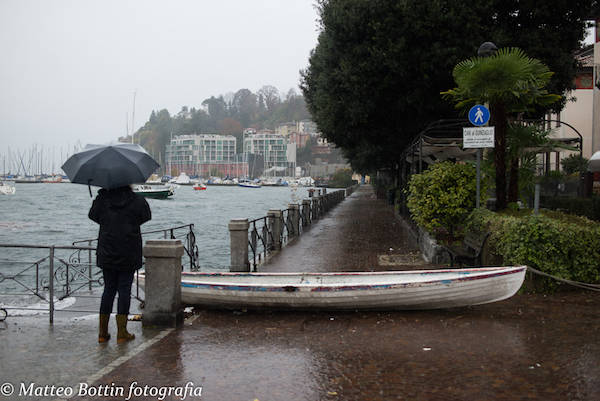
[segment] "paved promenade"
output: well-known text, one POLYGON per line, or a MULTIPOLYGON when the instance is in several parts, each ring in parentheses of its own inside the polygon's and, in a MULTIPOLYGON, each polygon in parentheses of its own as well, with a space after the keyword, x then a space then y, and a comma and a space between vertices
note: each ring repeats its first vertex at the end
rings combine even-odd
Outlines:
MULTIPOLYGON (((35 382, 39 384, 74 386, 77 394, 78 382, 86 382, 93 388, 112 392, 112 396, 71 396, 71 400, 125 400, 132 388, 140 394, 147 385, 146 395, 133 395, 130 400, 159 400, 159 389, 202 388, 202 397, 188 396, 184 399, 220 401, 355 400, 597 400, 600 392, 600 296, 591 292, 564 292, 554 295, 517 295, 506 301, 481 306, 434 311, 352 312, 288 312, 198 311, 178 330, 144 330, 134 323, 130 324, 139 336, 132 342, 120 347, 113 341, 105 345, 94 344, 96 333, 95 319, 61 320, 51 328, 44 319, 35 325, 16 318, 0 324, 1 383, 35 382)), ((423 268, 412 240, 393 216, 391 207, 373 197, 370 187, 362 187, 304 233, 302 238, 283 250, 264 270, 307 271, 377 270, 411 268, 410 261, 423 268)), ((165 400, 181 400, 182 396, 172 393, 165 400)), ((57 398, 13 397, 8 400, 57 398)))

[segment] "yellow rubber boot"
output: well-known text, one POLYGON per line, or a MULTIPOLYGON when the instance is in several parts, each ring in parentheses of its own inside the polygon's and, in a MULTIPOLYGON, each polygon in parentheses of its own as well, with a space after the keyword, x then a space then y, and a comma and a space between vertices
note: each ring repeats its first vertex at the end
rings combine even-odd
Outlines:
POLYGON ((99 343, 103 343, 108 342, 110 338, 110 334, 108 332, 108 327, 110 314, 100 314, 99 317, 99 334, 98 341, 99 343))
POLYGON ((117 343, 122 343, 133 340, 135 337, 135 335, 128 332, 126 328, 127 322, 127 315, 121 314, 116 314, 117 330, 117 343))

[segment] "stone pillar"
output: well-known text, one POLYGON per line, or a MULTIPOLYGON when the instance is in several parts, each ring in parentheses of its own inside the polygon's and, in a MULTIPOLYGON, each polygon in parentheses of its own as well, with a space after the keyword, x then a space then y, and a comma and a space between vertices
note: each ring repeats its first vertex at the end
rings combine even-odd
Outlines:
POLYGON ((175 327, 183 322, 183 311, 181 305, 181 279, 182 263, 181 258, 184 252, 184 247, 180 240, 161 239, 163 240, 147 240, 143 249, 143 254, 145 258, 145 282, 144 286, 145 300, 142 321, 143 326, 162 326, 175 327))
POLYGON ((317 220, 318 220, 319 216, 318 211, 319 206, 318 197, 313 197, 311 203, 312 201, 312 207, 311 209, 312 213, 311 218, 311 222, 317 220))
POLYGON ((304 228, 311 224, 311 209, 310 207, 311 201, 305 198, 302 202, 302 211, 304 218, 302 222, 304 228))
POLYGON ((300 229, 300 208, 298 204, 288 204, 289 214, 290 219, 292 224, 293 230, 294 231, 293 236, 299 236, 300 232, 299 227, 300 229))
POLYGON ((249 224, 248 219, 231 219, 228 225, 230 234, 230 272, 250 272, 250 266, 248 256, 248 234, 249 224))
POLYGON ((271 245, 271 249, 276 250, 282 249, 281 248, 282 220, 282 214, 281 210, 270 209, 267 213, 267 220, 268 226, 272 236, 267 239, 271 245))

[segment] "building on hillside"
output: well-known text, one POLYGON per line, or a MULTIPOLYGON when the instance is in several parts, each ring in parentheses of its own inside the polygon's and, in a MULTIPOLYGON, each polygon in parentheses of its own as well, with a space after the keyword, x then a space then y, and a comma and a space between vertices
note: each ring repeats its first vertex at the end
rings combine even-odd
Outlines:
POLYGON ((297 126, 296 122, 288 122, 280 124, 279 124, 276 130, 277 134, 282 136, 287 137, 293 132, 297 132, 297 126))
MULTIPOLYGON (((265 171, 279 176, 287 175, 290 172, 287 170, 293 166, 289 165, 295 161, 288 160, 288 139, 281 135, 269 133, 260 132, 255 134, 245 135, 244 140, 243 149, 244 153, 259 155, 263 157, 265 171)), ((295 151, 294 156, 295 159, 295 151)))
POLYGON ((176 174, 184 172, 190 175, 197 175, 207 177, 213 175, 229 176, 234 177, 247 175, 248 164, 241 162, 235 160, 236 148, 236 137, 229 135, 203 134, 201 135, 179 135, 172 138, 166 150, 167 170, 172 174, 176 174))
POLYGON ((302 132, 291 132, 288 138, 290 144, 291 143, 295 143, 297 148, 300 148, 305 147, 310 138, 310 134, 302 132))
POLYGON ((309 134, 318 132, 317 126, 316 123, 311 120, 302 120, 297 122, 296 132, 303 133, 309 134))

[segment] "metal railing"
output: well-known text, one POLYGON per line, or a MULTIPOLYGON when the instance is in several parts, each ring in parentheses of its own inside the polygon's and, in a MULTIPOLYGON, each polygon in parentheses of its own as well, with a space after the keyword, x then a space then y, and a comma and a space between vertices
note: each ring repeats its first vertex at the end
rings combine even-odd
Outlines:
POLYGON ((355 187, 350 187, 344 190, 339 190, 313 197, 294 208, 281 210, 278 218, 269 215, 249 221, 248 240, 249 251, 248 256, 248 264, 251 271, 256 271, 258 266, 266 261, 271 253, 285 246, 293 239, 302 235, 310 226, 314 222, 322 217, 325 213, 352 193, 355 187), (297 213, 297 220, 293 219, 297 213))
MULTIPOLYGON (((15 306, 11 307, 0 305, 0 316, 4 321, 10 309, 36 311, 48 311, 50 323, 53 323, 56 310, 56 303, 77 293, 78 297, 101 298, 97 293, 92 293, 93 288, 103 287, 102 270, 96 266, 95 254, 97 238, 74 241, 70 246, 19 244, 0 244, 0 249, 14 249, 16 255, 12 258, 0 259, 0 286, 7 288, 9 282, 14 283, 10 292, 0 292, 0 296, 10 296, 12 300, 20 296, 33 297, 48 307, 15 306), (1 266, 11 266, 13 271, 10 275, 1 266), (87 289, 89 293, 83 293, 81 289, 87 289)), ((150 236, 158 236, 167 239, 181 239, 185 250, 182 260, 182 270, 186 265, 191 270, 199 270, 198 255, 198 249, 192 224, 168 228, 148 231, 142 233, 143 238, 150 236)), ((86 310, 69 308, 61 311, 72 312, 94 313, 99 310, 86 310)), ((135 294, 131 296, 143 303, 140 293, 140 289, 136 281, 135 294)))
MULTIPOLYGON (((141 233, 144 240, 151 236, 167 239, 180 239, 184 246, 184 256, 182 268, 183 268, 187 265, 190 271, 197 271, 200 269, 198 248, 196 244, 196 237, 194 231, 194 223, 185 225, 156 230, 144 231, 141 233)), ((90 247, 97 243, 97 238, 78 240, 72 242, 73 247, 82 244, 86 244, 90 247)), ((88 251, 88 259, 91 263, 92 258, 91 251, 88 251)))

